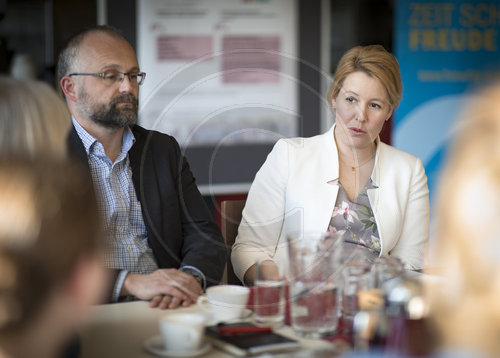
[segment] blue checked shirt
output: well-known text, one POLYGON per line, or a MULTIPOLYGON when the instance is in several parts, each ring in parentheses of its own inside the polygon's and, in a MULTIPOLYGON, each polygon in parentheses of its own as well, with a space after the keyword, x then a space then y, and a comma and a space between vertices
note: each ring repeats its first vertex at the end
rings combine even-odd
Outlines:
POLYGON ((128 152, 134 143, 135 139, 130 129, 126 126, 123 137, 122 149, 114 163, 107 157, 101 143, 87 132, 74 118, 73 123, 87 153, 91 173, 98 200, 98 208, 109 236, 106 241, 105 260, 105 265, 110 268, 121 270, 114 288, 112 300, 117 301, 127 272, 142 274, 150 273, 158 269, 155 259, 147 241, 147 231, 142 216, 141 205, 136 195, 132 180, 132 173, 129 163, 128 152))
MULTIPOLYGON (((129 162, 128 152, 134 143, 135 139, 129 127, 125 128, 122 143, 122 149, 114 163, 106 156, 104 148, 100 142, 90 134, 73 118, 73 123, 86 151, 92 177, 98 200, 98 207, 100 214, 104 221, 105 228, 109 235, 106 241, 105 260, 106 267, 121 270, 119 274, 113 290, 112 301, 118 301, 124 280, 128 273, 146 274, 155 271, 158 267, 152 251, 147 242, 147 230, 142 217, 141 205, 136 195, 132 180, 132 172, 129 162)), ((204 289, 206 283, 205 276, 194 266, 183 266, 180 270, 191 270, 201 275, 202 279, 200 283, 204 289)))

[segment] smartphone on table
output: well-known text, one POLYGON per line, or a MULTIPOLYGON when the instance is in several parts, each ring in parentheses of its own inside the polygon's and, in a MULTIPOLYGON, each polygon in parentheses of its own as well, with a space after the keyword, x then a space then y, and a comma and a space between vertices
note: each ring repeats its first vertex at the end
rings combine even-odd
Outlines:
POLYGON ((271 327, 263 327, 245 322, 243 323, 220 324, 213 326, 207 327, 206 332, 207 338, 217 347, 229 353, 240 356, 254 355, 269 352, 274 352, 291 350, 301 348, 300 342, 272 331, 271 327))

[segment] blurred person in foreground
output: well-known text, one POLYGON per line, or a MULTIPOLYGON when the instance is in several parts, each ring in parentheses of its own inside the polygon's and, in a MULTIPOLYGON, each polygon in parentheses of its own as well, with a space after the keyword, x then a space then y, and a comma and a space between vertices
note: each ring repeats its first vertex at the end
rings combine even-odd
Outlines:
POLYGON ((102 300, 106 278, 100 248, 103 237, 91 180, 74 166, 40 158, 13 157, 0 159, 0 258, 0 357, 33 358, 60 357, 65 346, 74 336, 74 330, 91 305, 102 300))
POLYGON ((139 87, 147 75, 141 71, 133 48, 113 27, 97 26, 82 31, 71 38, 59 55, 58 72, 61 88, 72 116, 73 126, 69 135, 69 144, 73 158, 86 164, 91 174, 98 197, 100 211, 109 234, 106 251, 106 265, 112 270, 114 279, 109 295, 110 302, 131 298, 150 300, 151 307, 172 308, 189 305, 195 302, 206 286, 220 283, 228 253, 219 228, 213 219, 196 185, 195 180, 176 140, 171 136, 137 126, 139 87))
POLYGON ((427 286, 431 301, 431 313, 441 333, 443 351, 450 356, 493 357, 500 357, 500 169, 500 85, 496 83, 475 93, 461 115, 455 138, 441 179, 437 199, 436 261, 443 270, 444 284, 427 286))
POLYGON ((286 236, 292 232, 313 231, 338 232, 351 249, 345 254, 354 259, 370 260, 380 256, 394 256, 400 258, 407 269, 421 269, 429 233, 429 199, 426 175, 420 159, 379 141, 379 134, 401 100, 402 88, 398 62, 395 57, 379 45, 354 47, 343 55, 337 67, 328 97, 336 122, 326 133, 310 138, 280 139, 257 174, 250 190, 232 253, 232 261, 236 275, 247 284, 252 284, 255 278, 255 263, 260 260, 271 260, 279 264, 286 262, 287 253, 286 236))
MULTIPOLYGON (((67 156, 67 143, 66 136, 71 126, 71 116, 63 99, 56 93, 54 89, 45 83, 34 80, 24 80, 11 77, 0 76, 0 158, 5 161, 12 161, 16 158, 21 161, 31 160, 35 163, 47 160, 63 161, 67 156)), ((66 344, 61 356, 70 357, 78 357, 79 341, 74 335, 66 344)), ((86 175, 88 180, 88 173, 80 172, 80 175, 86 175)), ((66 168, 62 164, 56 168, 66 168)), ((43 175, 38 171, 35 175, 43 175)), ((6 220, 3 225, 9 225, 6 220)), ((11 332, 7 328, 4 332, 11 332)), ((64 175, 61 171, 58 175, 64 175)), ((53 337, 57 337, 57 331, 53 337)), ((21 340, 24 334, 19 336, 21 340)), ((32 319, 27 316, 26 320, 32 319)))
POLYGON ((67 153, 67 143, 65 137, 71 125, 71 117, 65 103, 50 86, 43 82, 32 80, 22 80, 4 76, 0 76, 0 157, 18 156, 43 157, 50 156, 64 159, 67 153))

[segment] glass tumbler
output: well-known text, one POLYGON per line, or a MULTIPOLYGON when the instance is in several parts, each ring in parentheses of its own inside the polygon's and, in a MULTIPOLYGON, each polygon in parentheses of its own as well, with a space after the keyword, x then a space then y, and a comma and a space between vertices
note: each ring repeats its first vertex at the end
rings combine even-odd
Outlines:
POLYGON ((341 275, 342 241, 341 237, 333 233, 313 232, 302 232, 287 236, 289 258, 290 286, 290 308, 292 329, 299 335, 310 338, 318 338, 325 335, 331 334, 338 328, 339 302, 338 298, 341 275))
POLYGON ((360 310, 359 297, 360 293, 365 292, 371 288, 371 283, 372 279, 371 274, 371 265, 366 262, 349 262, 343 269, 342 307, 342 316, 345 322, 351 325, 355 314, 360 310))
POLYGON ((257 323, 275 326, 283 325, 285 312, 285 286, 286 282, 283 273, 283 269, 274 262, 270 260, 263 260, 256 263, 255 297, 254 300, 254 317, 257 323))

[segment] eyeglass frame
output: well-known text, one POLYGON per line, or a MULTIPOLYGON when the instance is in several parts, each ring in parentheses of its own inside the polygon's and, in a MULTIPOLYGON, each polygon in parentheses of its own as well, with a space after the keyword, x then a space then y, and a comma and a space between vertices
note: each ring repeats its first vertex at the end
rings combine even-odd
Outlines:
MULTIPOLYGON (((146 77, 146 73, 144 72, 128 72, 126 73, 114 70, 111 70, 121 75, 120 76, 119 78, 115 83, 117 82, 122 83, 126 75, 129 79, 130 83, 133 83, 132 79, 131 81, 130 75, 135 74, 139 76, 141 76, 141 81, 136 82, 138 86, 142 85, 143 84, 146 77)), ((107 71, 98 73, 81 73, 77 72, 66 75, 70 77, 75 76, 86 76, 99 77, 105 80, 105 76, 107 72, 109 72, 109 70, 107 71)))

